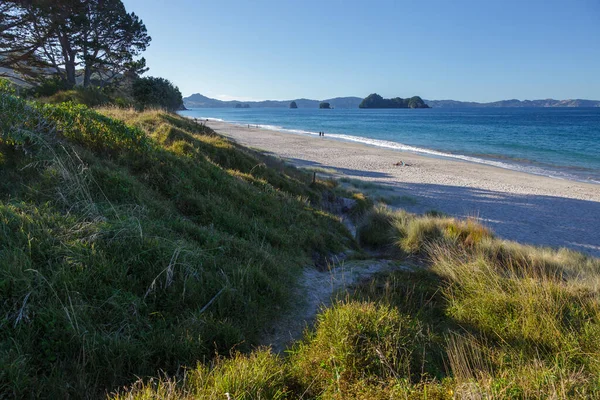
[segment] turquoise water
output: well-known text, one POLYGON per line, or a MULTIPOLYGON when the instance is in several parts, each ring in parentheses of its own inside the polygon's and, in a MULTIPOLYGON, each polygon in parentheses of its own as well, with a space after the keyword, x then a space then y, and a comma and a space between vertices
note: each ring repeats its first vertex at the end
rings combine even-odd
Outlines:
POLYGON ((330 110, 306 109, 258 108, 254 109, 203 108, 184 111, 180 114, 191 117, 216 119, 234 123, 258 125, 264 128, 295 134, 315 135, 322 130, 328 137, 438 157, 449 157, 547 176, 596 183, 600 183, 600 108, 484 108, 462 109, 337 109, 330 110))

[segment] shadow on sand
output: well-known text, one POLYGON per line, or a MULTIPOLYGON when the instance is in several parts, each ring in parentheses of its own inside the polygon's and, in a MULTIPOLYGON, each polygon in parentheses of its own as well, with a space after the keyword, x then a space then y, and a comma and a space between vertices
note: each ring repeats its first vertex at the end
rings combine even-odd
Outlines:
MULTIPOLYGON (((414 204, 401 205, 408 211, 420 214, 434 209, 456 217, 476 217, 484 224, 492 229, 499 237, 528 244, 556 247, 566 247, 600 258, 600 202, 541 195, 524 195, 474 188, 444 185, 397 182, 392 183, 388 181, 380 182, 374 181, 380 189, 394 195, 409 196, 415 199, 414 204)), ((302 167, 317 167, 339 171, 336 177, 365 178, 392 178, 389 174, 341 168, 335 168, 319 163, 295 159, 288 159, 295 165, 302 167)))

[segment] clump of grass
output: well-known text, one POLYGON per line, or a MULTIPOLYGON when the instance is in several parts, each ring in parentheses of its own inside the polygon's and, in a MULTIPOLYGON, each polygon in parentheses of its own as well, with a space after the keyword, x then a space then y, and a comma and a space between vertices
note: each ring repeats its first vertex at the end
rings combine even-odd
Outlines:
POLYGON ((357 236, 360 244, 364 246, 381 248, 385 249, 390 246, 391 246, 394 240, 393 232, 394 214, 389 208, 382 206, 377 206, 366 213, 364 217, 359 224, 357 230, 357 236))
POLYGON ((328 309, 319 315, 315 331, 304 343, 300 343, 293 352, 291 364, 292 374, 311 395, 330 397, 334 394, 344 396, 345 392, 352 393, 351 387, 360 381, 365 385, 373 385, 385 382, 392 378, 410 378, 414 354, 422 334, 422 329, 418 322, 388 306, 361 302, 348 302, 328 309))
POLYGON ((139 380, 127 391, 115 395, 115 400, 158 399, 231 399, 239 400, 270 399, 276 400, 288 398, 289 390, 286 386, 286 374, 282 361, 268 350, 257 350, 248 355, 237 353, 228 358, 218 357, 212 361, 210 367, 200 363, 195 369, 187 370, 183 382, 168 378, 154 379, 147 381, 139 380))
POLYGON ((355 221, 359 219, 369 210, 373 207, 373 202, 370 197, 366 196, 362 193, 353 193, 350 198, 355 202, 349 211, 350 217, 355 221))
POLYGON ((486 228, 472 220, 461 221, 454 218, 445 217, 441 218, 427 215, 419 216, 400 210, 394 211, 385 206, 381 205, 368 212, 358 228, 358 238, 362 244, 373 246, 387 246, 389 250, 391 244, 395 244, 395 250, 400 250, 406 254, 425 254, 429 245, 442 242, 451 245, 455 244, 464 247, 473 247, 493 237, 490 231, 486 228))
POLYGON ((406 195, 381 195, 377 197, 378 201, 387 205, 396 206, 405 206, 410 205, 410 206, 418 204, 418 200, 414 197, 406 195))

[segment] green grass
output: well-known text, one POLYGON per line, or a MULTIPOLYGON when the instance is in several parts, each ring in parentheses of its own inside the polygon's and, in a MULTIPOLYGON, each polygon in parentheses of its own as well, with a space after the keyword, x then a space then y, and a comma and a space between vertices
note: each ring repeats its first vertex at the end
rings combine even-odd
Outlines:
POLYGON ((93 111, 83 106, 28 103, 5 91, 0 96, 0 299, 0 397, 110 397, 134 399, 230 398, 235 399, 306 399, 597 398, 600 394, 600 261, 569 250, 526 246, 497 239, 490 230, 473 220, 460 220, 438 213, 416 215, 373 204, 370 195, 344 193, 332 180, 312 182, 312 175, 230 142, 204 126, 168 113, 110 108, 93 111), (358 243, 382 256, 423 268, 380 274, 356 286, 347 298, 320 312, 315 326, 282 357, 256 346, 264 329, 285 309, 300 271, 316 253, 329 254, 357 246, 337 218, 318 207, 322 199, 329 203, 337 195, 356 199, 351 215, 358 223, 358 243))
POLYGON ((334 253, 354 244, 339 219, 320 210, 317 205, 330 184, 320 181, 313 185, 308 175, 233 144, 203 126, 164 112, 136 113, 128 110, 106 109, 99 112, 71 104, 37 104, 3 93, 0 98, 0 223, 0 393, 12 397, 93 397, 143 376, 156 376, 160 370, 170 374, 233 348, 248 351, 277 312, 290 301, 290 290, 302 266, 308 264, 313 252, 334 253))
MULTIPOLYGON (((600 393, 600 335, 600 305, 598 299, 600 261, 565 249, 558 250, 526 246, 497 239, 486 229, 472 220, 463 221, 447 217, 419 216, 380 207, 367 214, 363 222, 361 240, 384 245, 389 257, 418 260, 429 267, 414 271, 402 270, 375 276, 372 280, 359 284, 348 298, 321 312, 314 328, 306 332, 304 339, 295 344, 286 358, 277 360, 270 373, 277 373, 277 393, 288 398, 319 399, 442 399, 465 398, 521 399, 530 398, 597 398, 600 393), (382 237, 377 227, 386 232, 382 237)), ((148 384, 139 383, 132 390, 123 392, 133 398, 143 398, 148 393, 157 394, 156 388, 149 391, 148 384)), ((174 387, 182 394, 194 387, 180 380, 174 387)), ((219 390, 225 391, 238 385, 230 382, 219 390)), ((262 364, 255 363, 256 375, 261 376, 262 364)), ((272 386, 263 383, 263 390, 273 390, 272 386)), ((262 352, 247 357, 265 357, 262 352)), ((242 369, 249 358, 239 362, 242 369)), ((249 385, 256 381, 247 379, 249 385)))
POLYGON ((254 351, 251 355, 243 355, 238 352, 227 358, 217 357, 208 366, 201 364, 194 368, 187 371, 185 383, 179 382, 175 379, 151 379, 147 381, 140 380, 136 382, 130 392, 116 394, 114 398, 118 400, 125 399, 159 399, 163 400, 186 399, 224 399, 229 398, 239 400, 275 400, 288 398, 290 393, 287 384, 286 372, 282 367, 281 359, 266 349, 254 351))

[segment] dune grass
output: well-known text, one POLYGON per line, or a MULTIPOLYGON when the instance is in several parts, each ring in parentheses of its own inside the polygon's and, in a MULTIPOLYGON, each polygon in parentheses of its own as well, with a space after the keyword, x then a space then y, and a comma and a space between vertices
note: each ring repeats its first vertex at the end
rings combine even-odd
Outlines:
MULTIPOLYGON (((358 233, 361 243, 385 251, 389 257, 419 261, 430 267, 410 271, 402 270, 380 275, 357 286, 347 298, 322 311, 315 325, 273 369, 283 374, 278 389, 288 398, 317 399, 440 399, 473 398, 513 399, 532 398, 594 398, 600 396, 600 359, 598 281, 600 274, 600 261, 569 250, 532 247, 496 239, 490 231, 473 220, 458 220, 445 216, 415 215, 379 206, 370 211, 360 225, 358 233)), ((141 389, 124 392, 132 398, 143 398, 141 389)), ((180 381, 176 387, 183 391, 190 385, 180 381)))
POLYGON ((229 142, 208 129, 184 118, 158 111, 142 113, 116 109, 92 110, 80 105, 30 103, 4 92, 0 97, 0 287, 0 394, 10 397, 94 397, 144 376, 155 376, 161 371, 171 374, 234 348, 247 352, 276 314, 286 307, 295 278, 314 252, 334 253, 354 244, 339 219, 317 208, 330 183, 311 184, 310 176, 229 142))
POLYGON ((317 207, 340 192, 331 181, 311 182, 312 176, 226 140, 201 124, 159 111, 137 112, 125 109, 90 110, 82 106, 28 103, 8 93, 0 94, 0 267, 0 397, 110 397, 122 399, 311 399, 596 398, 600 396, 600 261, 569 250, 534 247, 501 240, 474 219, 460 220, 437 213, 418 215, 373 205, 369 197, 354 193, 352 216, 358 223, 358 243, 391 258, 424 268, 381 274, 358 285, 345 299, 322 311, 314 327, 281 358, 264 348, 254 349, 262 330, 289 304, 295 277, 315 252, 327 254, 357 245, 336 217, 317 207))

